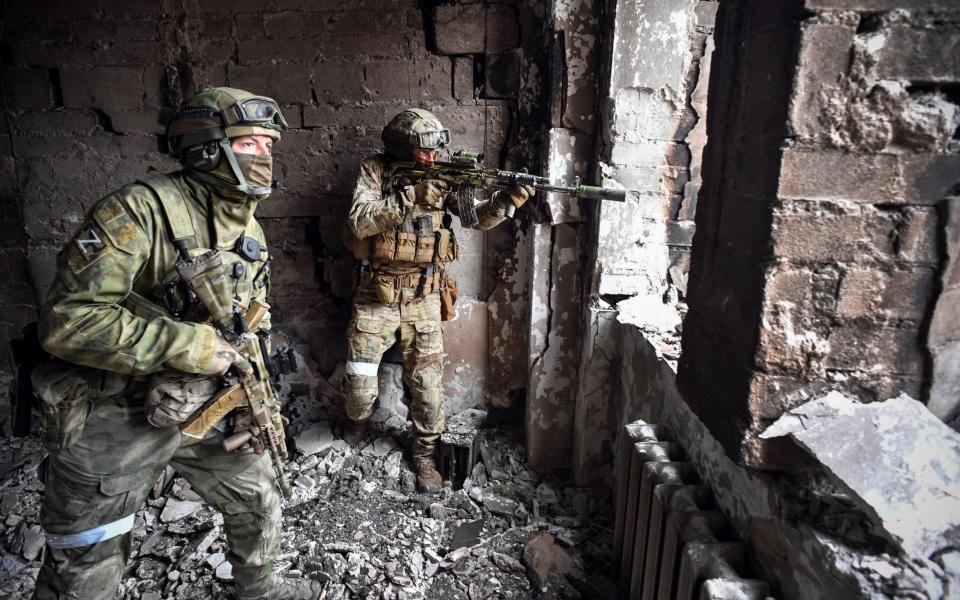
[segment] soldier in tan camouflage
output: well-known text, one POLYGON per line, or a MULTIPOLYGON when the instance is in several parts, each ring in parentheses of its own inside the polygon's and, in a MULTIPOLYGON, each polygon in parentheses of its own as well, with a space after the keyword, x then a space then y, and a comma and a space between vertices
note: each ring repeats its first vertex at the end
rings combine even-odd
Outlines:
MULTIPOLYGON (((232 301, 241 309, 266 298, 269 287, 268 255, 262 229, 253 216, 257 204, 268 197, 273 183, 271 149, 287 125, 275 101, 232 88, 212 88, 188 100, 167 128, 172 150, 186 170, 166 175, 155 172, 99 200, 59 257, 57 275, 40 314, 41 344, 57 359, 40 366, 34 373, 34 385, 43 405, 41 428, 49 453, 38 472, 46 488, 41 518, 48 542, 34 597, 41 599, 113 599, 130 552, 133 518, 166 465, 171 464, 207 502, 222 512, 238 599, 317 598, 318 582, 274 579, 271 570, 279 549, 281 520, 279 495, 269 457, 248 447, 231 453, 222 447, 227 427, 250 419, 239 409, 199 440, 181 436, 178 425, 218 389, 217 377, 242 358, 219 335, 176 276, 175 261, 184 252, 194 256, 213 248, 221 253, 232 301)), ((269 328, 269 316, 260 325, 269 328)))
MULTIPOLYGON (((351 423, 345 437, 354 444, 362 438, 378 392, 378 366, 385 351, 398 341, 403 352, 403 377, 412 394, 411 415, 414 442, 411 450, 419 489, 430 492, 439 490, 443 484, 434 459, 435 447, 444 427, 441 392, 443 365, 442 321, 452 318, 457 285, 446 269, 446 264, 456 259, 459 251, 451 226, 447 185, 443 181, 425 180, 417 183, 397 180, 392 174, 400 162, 411 161, 426 167, 437 161, 437 150, 449 144, 449 132, 431 112, 410 108, 396 115, 383 130, 385 152, 362 161, 348 217, 345 241, 360 262, 353 316, 347 329, 347 362, 343 387, 345 411, 351 423)), ((534 192, 530 186, 519 186, 496 193, 476 207, 479 229, 491 229, 505 220, 508 206, 521 207, 534 192)))

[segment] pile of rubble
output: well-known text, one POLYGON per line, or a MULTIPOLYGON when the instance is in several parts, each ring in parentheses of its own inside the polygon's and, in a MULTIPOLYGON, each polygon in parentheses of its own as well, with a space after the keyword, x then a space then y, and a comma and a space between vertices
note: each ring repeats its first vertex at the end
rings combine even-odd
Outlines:
MULTIPOLYGON (((287 464, 295 493, 285 504, 282 548, 275 570, 282 575, 314 578, 324 584, 324 599, 371 598, 400 599, 439 598, 615 598, 614 584, 605 577, 610 565, 611 509, 608 491, 570 487, 564 479, 544 479, 524 467, 521 430, 494 428, 459 433, 471 438, 476 459, 459 490, 449 485, 438 495, 416 493, 415 478, 404 452, 406 416, 382 406, 375 416, 372 436, 354 448, 340 438, 329 388, 303 387, 294 382, 284 390, 293 398, 289 404, 292 459, 287 464)), ((134 555, 123 576, 121 597, 147 599, 228 597, 233 584, 220 515, 205 505, 182 478, 160 483, 136 518, 134 555)), ((36 468, 44 452, 36 439, 0 438, 0 500, 4 516, 0 528, 0 597, 29 597, 38 568, 45 537, 38 524, 41 486, 36 480, 36 468)), ((478 423, 478 411, 459 423, 478 423)))

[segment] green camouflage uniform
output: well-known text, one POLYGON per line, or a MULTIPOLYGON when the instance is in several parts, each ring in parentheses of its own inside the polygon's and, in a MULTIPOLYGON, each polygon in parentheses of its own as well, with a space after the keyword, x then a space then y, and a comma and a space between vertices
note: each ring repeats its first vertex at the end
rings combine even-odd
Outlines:
MULTIPOLYGON (((50 453, 39 472, 46 489, 41 518, 49 542, 37 583, 35 598, 113 598, 131 550, 129 524, 167 463, 174 466, 203 498, 222 513, 237 588, 268 575, 279 547, 280 499, 269 455, 255 455, 252 449, 228 454, 220 445, 225 433, 220 425, 201 440, 183 437, 177 427, 153 428, 144 417, 144 396, 149 376, 171 371, 164 365, 205 362, 215 346, 211 328, 173 319, 160 311, 177 257, 158 199, 148 187, 138 183, 127 186, 99 201, 59 256, 57 276, 41 312, 40 331, 44 347, 56 357, 85 368, 62 364, 62 373, 77 372, 87 383, 87 392, 80 402, 65 406, 59 414, 44 414, 43 428, 50 453), (128 531, 100 542, 77 545, 92 530, 105 527, 128 531)), ((170 176, 185 198, 200 248, 219 248, 227 268, 242 263, 231 271, 235 299, 246 306, 254 299, 266 301, 269 272, 262 228, 251 216, 256 201, 213 197, 209 187, 182 172, 170 176), (258 239, 262 247, 259 259, 247 263, 231 250, 240 234, 258 239), (241 221, 240 229, 219 226, 220 220, 207 218, 210 210, 230 212, 241 221), (219 239, 210 240, 210 228, 219 239)))
MULTIPOLYGON (((347 329, 347 364, 343 387, 346 414, 352 421, 366 421, 372 415, 378 391, 377 369, 384 352, 399 341, 403 354, 404 381, 412 393, 411 411, 414 439, 413 457, 431 455, 444 426, 441 389, 443 368, 443 349, 439 289, 418 293, 418 279, 424 265, 397 261, 373 263, 371 272, 362 274, 355 297, 353 315, 347 329), (377 277, 393 277, 397 283, 394 302, 383 303, 373 288, 377 277)), ((426 213, 434 217, 434 227, 440 222, 443 206, 433 209, 413 204, 410 192, 394 191, 389 178, 390 166, 386 155, 377 155, 362 161, 348 217, 349 234, 361 240, 394 230, 401 224, 408 210, 414 217, 426 213)), ((498 194, 477 206, 479 229, 489 229, 505 221, 507 200, 498 194)))

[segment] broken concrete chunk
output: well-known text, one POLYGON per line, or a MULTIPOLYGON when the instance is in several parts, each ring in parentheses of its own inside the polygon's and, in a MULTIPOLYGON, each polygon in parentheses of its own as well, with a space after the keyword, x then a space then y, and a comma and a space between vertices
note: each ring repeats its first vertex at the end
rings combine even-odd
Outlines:
POLYGON ((402 366, 389 363, 381 363, 378 374, 378 397, 377 402, 379 409, 384 409, 405 420, 409 412, 404 393, 402 378, 402 366))
POLYGON ((460 548, 472 546, 478 542, 484 525, 484 519, 477 519, 479 520, 465 523, 455 530, 450 545, 451 550, 455 550, 460 548))
POLYGON ((880 525, 892 541, 913 557, 928 558, 943 549, 960 545, 960 435, 944 424, 923 405, 904 394, 884 402, 861 404, 835 391, 789 411, 759 436, 764 439, 789 436, 810 452, 851 495, 868 515, 880 525))
POLYGON ((554 537, 547 533, 540 533, 525 545, 523 552, 523 562, 526 566, 527 574, 532 583, 538 588, 545 586, 551 577, 561 577, 575 567, 575 562, 568 553, 555 543, 554 537))
POLYGON ((216 567, 215 574, 216 578, 220 580, 227 581, 233 580, 232 569, 232 565, 229 561, 225 561, 216 567))
POLYGON ((330 447, 334 441, 334 437, 329 424, 325 422, 312 424, 294 437, 294 443, 298 452, 307 456, 321 452, 330 447))
POLYGON ((397 442, 391 437, 380 437, 373 441, 373 454, 377 457, 383 457, 385 456, 397 448, 397 442))
POLYGON ((469 408, 458 413, 447 420, 444 433, 441 436, 441 443, 454 446, 468 447, 472 444, 477 432, 486 420, 487 416, 487 411, 474 408, 469 408))
POLYGON ((395 480, 399 477, 401 468, 402 454, 401 452, 393 452, 384 462, 384 469, 388 480, 395 480))
POLYGON ((45 535, 38 526, 23 529, 23 542, 21 554, 26 560, 31 561, 36 560, 39 556, 46 541, 45 535))
POLYGON ((523 572, 525 569, 524 565, 518 560, 511 556, 497 552, 493 552, 490 556, 493 563, 501 570, 509 572, 523 572))
POLYGON ((513 500, 492 494, 485 494, 482 499, 484 506, 493 513, 509 517, 516 516, 519 508, 519 504, 513 500))
POLYGON ((225 554, 221 552, 217 552, 209 556, 206 561, 211 567, 215 569, 221 565, 225 560, 225 554))
POLYGON ((161 522, 168 523, 178 521, 200 510, 202 506, 201 502, 189 501, 183 501, 172 498, 168 499, 160 516, 161 522))

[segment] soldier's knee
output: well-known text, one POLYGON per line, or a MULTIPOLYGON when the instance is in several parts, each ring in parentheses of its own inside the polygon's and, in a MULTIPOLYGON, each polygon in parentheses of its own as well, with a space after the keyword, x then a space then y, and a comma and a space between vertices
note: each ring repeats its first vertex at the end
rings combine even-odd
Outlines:
POLYGON ((375 401, 378 393, 378 379, 376 375, 357 374, 353 373, 347 373, 342 380, 341 391, 345 398, 348 404, 361 405, 361 406, 371 404, 375 401))
POLYGON ((442 379, 442 355, 427 355, 419 357, 409 372, 405 372, 405 377, 407 385, 416 393, 429 394, 435 391, 438 395, 441 387, 442 379))
POLYGON ((95 600, 105 600, 114 598, 119 585, 126 560, 126 553, 122 551, 125 542, 118 538, 81 548, 61 549, 47 548, 45 558, 38 575, 33 598, 41 600, 65 598, 81 598, 95 600))

